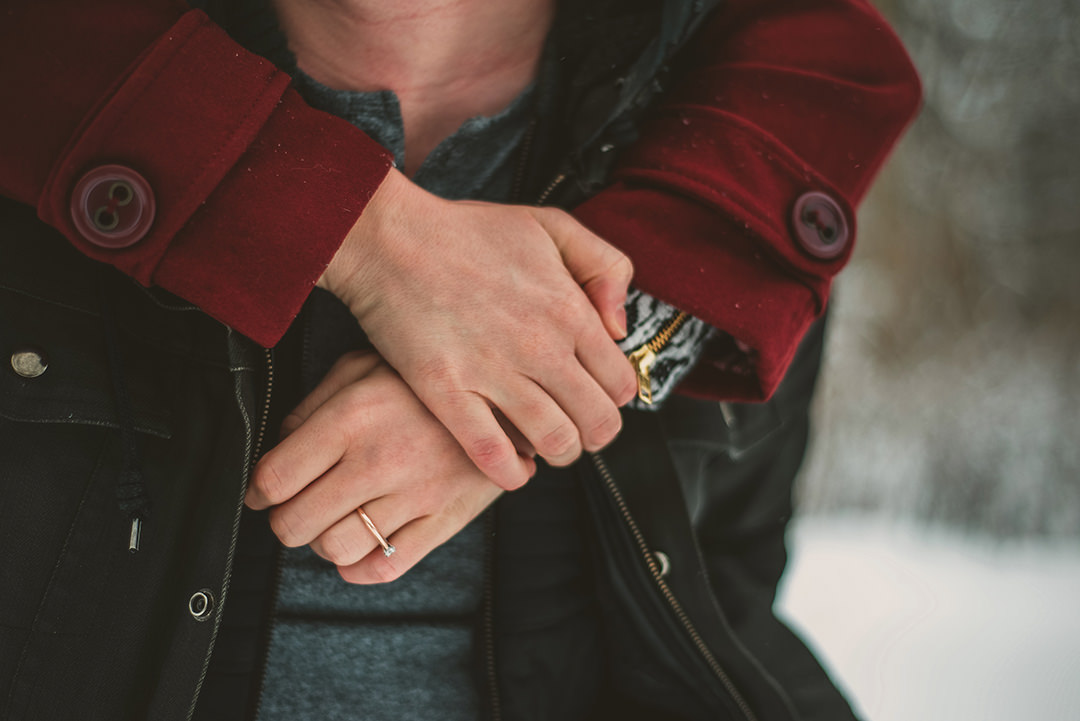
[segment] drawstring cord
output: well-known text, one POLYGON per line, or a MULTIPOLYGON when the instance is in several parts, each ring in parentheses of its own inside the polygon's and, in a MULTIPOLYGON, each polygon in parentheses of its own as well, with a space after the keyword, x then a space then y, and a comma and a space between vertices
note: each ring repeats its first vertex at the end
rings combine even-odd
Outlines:
POLYGON ((140 548, 143 521, 149 516, 150 501, 144 481, 138 435, 135 430, 134 421, 115 326, 104 290, 102 294, 102 316, 111 378, 122 446, 122 468, 116 492, 119 508, 131 521, 128 550, 135 554, 140 548))

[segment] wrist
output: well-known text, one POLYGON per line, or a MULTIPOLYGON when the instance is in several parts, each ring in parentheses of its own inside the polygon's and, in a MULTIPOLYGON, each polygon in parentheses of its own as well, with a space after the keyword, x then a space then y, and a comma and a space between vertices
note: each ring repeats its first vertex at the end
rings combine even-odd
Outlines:
POLYGON ((316 285, 331 292, 341 300, 359 317, 370 303, 369 275, 375 271, 373 262, 382 251, 392 247, 403 215, 421 199, 417 196, 427 195, 395 168, 391 168, 357 220, 347 234, 316 285))

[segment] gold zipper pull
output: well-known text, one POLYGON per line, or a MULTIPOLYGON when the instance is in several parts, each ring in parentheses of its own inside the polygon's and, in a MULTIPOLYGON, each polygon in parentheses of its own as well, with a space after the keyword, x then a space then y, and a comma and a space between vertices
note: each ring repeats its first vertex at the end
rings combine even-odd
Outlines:
POLYGON ((629 355, 629 359, 636 372, 638 388, 638 397, 642 402, 652 405, 652 386, 650 372, 656 358, 656 353, 646 344, 629 355))

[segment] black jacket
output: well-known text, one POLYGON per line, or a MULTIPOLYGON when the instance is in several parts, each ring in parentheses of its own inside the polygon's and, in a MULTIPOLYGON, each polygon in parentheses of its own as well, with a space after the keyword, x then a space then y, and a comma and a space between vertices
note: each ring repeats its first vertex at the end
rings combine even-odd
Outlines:
MULTIPOLYGON (((195 706, 227 597, 243 496, 252 462, 267 441, 267 353, 173 296, 147 289, 75 252, 25 206, 0 202, 0 348, 6 356, 26 352, 48 364, 40 375, 0 371, 0 717, 7 719, 187 719, 195 706)), ((821 322, 807 338, 783 385, 769 404, 740 406, 673 398, 660 414, 625 412, 623 434, 612 446, 579 462, 597 551, 595 570, 610 664, 605 670, 604 717, 673 719, 850 719, 850 710, 805 647, 772 615, 771 606, 785 558, 783 532, 790 513, 791 484, 805 449, 808 405, 820 358, 821 322)), ((703 3, 671 2, 660 8, 649 2, 580 11, 577 53, 568 55, 557 112, 539 120, 536 145, 524 175, 523 198, 537 197, 557 172, 569 178, 547 200, 573 206, 602 184, 615 154, 601 148, 632 143, 636 122, 658 90, 664 67, 707 9, 703 3)), ((492 691, 492 716, 518 689, 495 674, 492 691)))

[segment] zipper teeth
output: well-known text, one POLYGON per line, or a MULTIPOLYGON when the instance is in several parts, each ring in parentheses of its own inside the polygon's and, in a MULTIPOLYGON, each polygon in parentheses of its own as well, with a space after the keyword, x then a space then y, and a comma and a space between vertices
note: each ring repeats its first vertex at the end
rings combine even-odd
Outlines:
MULTIPOLYGON (((250 480, 252 465, 250 459, 255 457, 254 451, 256 447, 252 442, 252 420, 244 406, 240 389, 241 381, 238 373, 234 372, 234 392, 246 431, 245 436, 245 457, 249 459, 241 481, 240 493, 234 516, 231 532, 230 543, 226 558, 225 571, 222 587, 222 594, 212 630, 209 650, 204 660, 186 716, 187 721, 191 721, 194 716, 197 702, 208 672, 210 660, 220 627, 226 600, 227 590, 230 584, 246 491, 250 480)), ((268 419, 270 391, 271 385, 268 380, 268 388, 266 396, 267 404, 263 411, 259 437, 260 443, 268 419)), ((272 353, 267 349, 266 354, 268 365, 268 379, 272 379, 272 353)))
POLYGON ((679 311, 679 313, 662 328, 646 345, 653 353, 658 353, 665 346, 688 319, 689 315, 684 311, 679 311))
POLYGON ((621 493, 615 484, 613 476, 602 457, 597 453, 590 453, 591 458, 609 492, 612 496, 629 528, 655 582, 682 625, 709 666, 748 721, 757 721, 756 716, 710 650, 663 578, 656 562, 621 493))
MULTIPOLYGON (((260 712, 267 671, 266 662, 269 656, 269 648, 272 638, 273 617, 281 576, 283 571, 280 557, 281 553, 280 547, 275 545, 269 616, 266 623, 266 636, 263 648, 263 656, 257 683, 254 707, 250 717, 253 721, 257 719, 260 712)), ((251 459, 252 468, 259 460, 269 421, 270 407, 274 385, 274 376, 273 353, 271 349, 265 349, 265 356, 267 372, 266 381, 266 389, 258 432, 251 459)))
POLYGON ((271 349, 265 349, 265 356, 267 371, 266 389, 260 423, 250 462, 253 464, 257 462, 260 456, 266 433, 269 419, 270 408, 270 404, 274 383, 274 377, 273 354, 271 349))
POLYGON ((494 510, 489 510, 485 517, 484 587, 483 594, 483 627, 485 662, 491 708, 491 721, 501 721, 501 704, 498 691, 495 659, 493 606, 494 600, 493 583, 494 561, 493 539, 494 535, 494 510))
POLYGON ((540 195, 537 200, 537 204, 541 205, 545 203, 553 192, 564 182, 568 175, 566 172, 560 172, 551 182, 540 195))
POLYGON ((515 170, 514 178, 511 187, 511 193, 510 197, 514 203, 521 197, 526 165, 529 158, 537 124, 535 117, 530 123, 521 142, 520 159, 515 170))

